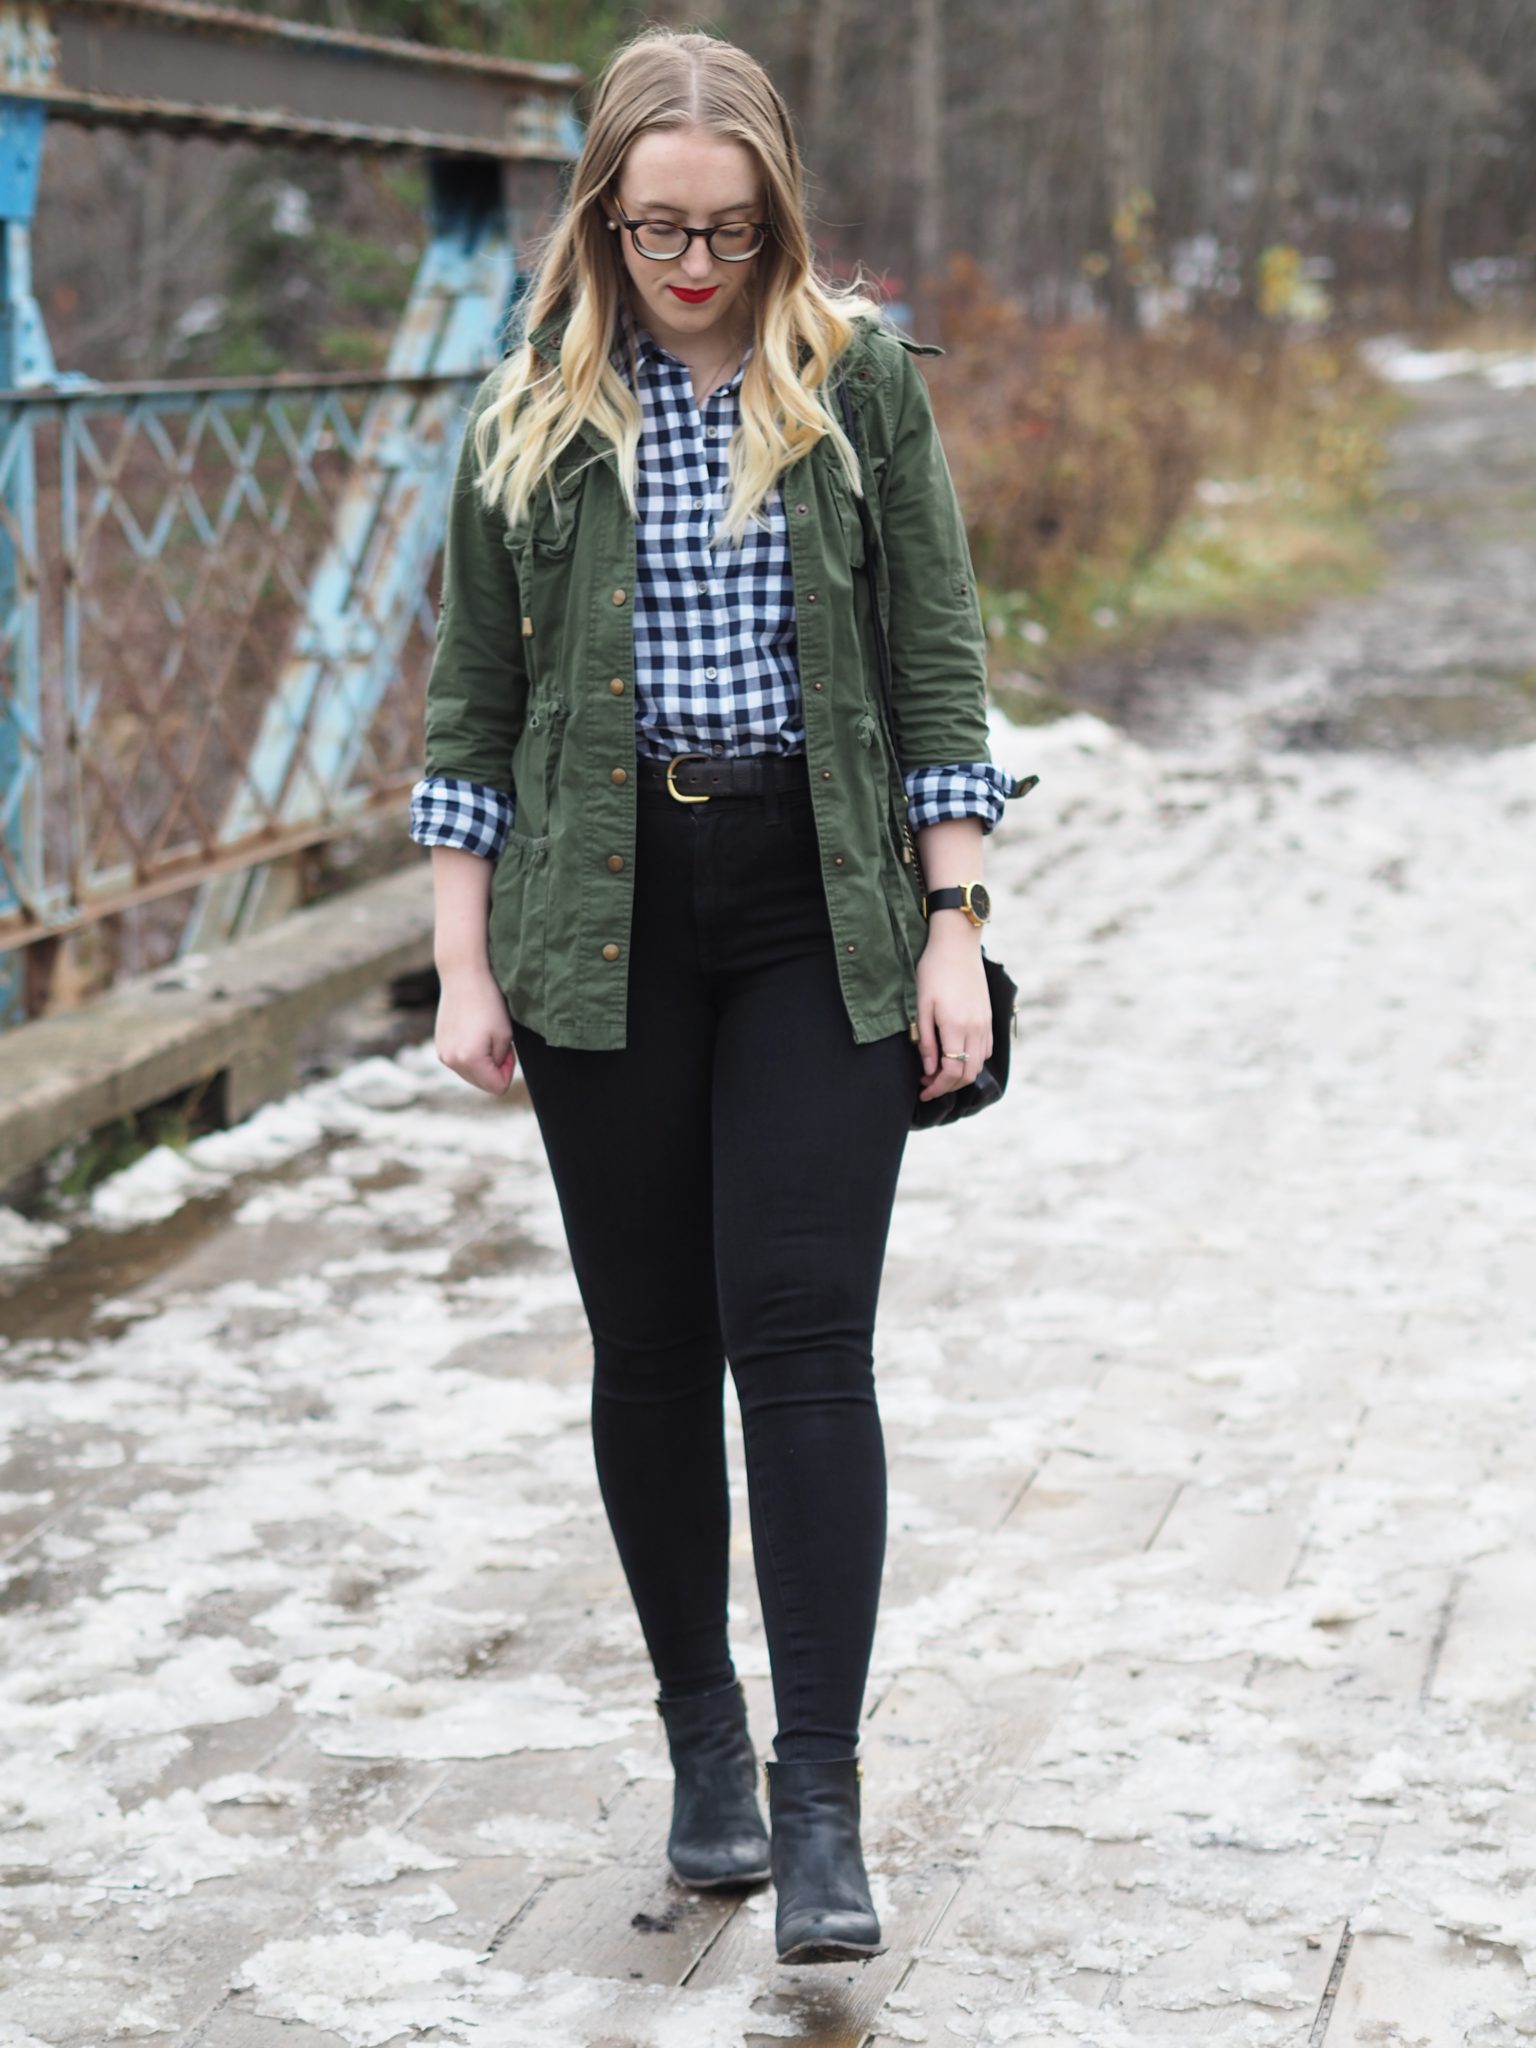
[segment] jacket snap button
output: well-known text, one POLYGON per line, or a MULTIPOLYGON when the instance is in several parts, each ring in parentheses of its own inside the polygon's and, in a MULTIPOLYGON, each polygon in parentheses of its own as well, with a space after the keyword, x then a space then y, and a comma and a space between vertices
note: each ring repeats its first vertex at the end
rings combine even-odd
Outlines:
POLYGON ((840 854, 833 857, 833 864, 838 867, 842 867, 845 863, 845 857, 840 854))
POLYGON ((823 769, 820 774, 823 781, 832 779, 832 771, 829 769, 823 769))
POLYGON ((623 680, 618 677, 611 680, 609 687, 612 695, 619 696, 623 694, 626 686, 623 680))
POLYGON ((845 950, 850 954, 857 951, 856 943, 850 942, 846 945, 845 950))
POLYGON ((613 854, 607 857, 608 868, 616 873, 622 870, 624 866, 624 860, 622 856, 617 854, 613 854))
POLYGON ((623 785, 627 780, 627 770, 621 767, 615 767, 611 771, 610 780, 617 785, 623 785))
POLYGON ((610 942, 602 947, 602 957, 609 962, 619 959, 620 949, 617 944, 610 942))
POLYGON ((814 681, 812 687, 815 692, 821 692, 825 685, 820 681, 814 681))
POLYGON ((817 594, 814 590, 806 592, 807 602, 815 602, 817 594))
POLYGON ((807 514, 808 510, 808 506, 803 503, 798 503, 795 508, 796 514, 802 516, 807 514))
POLYGON ((618 587, 612 594, 612 601, 616 606, 623 605, 626 600, 626 593, 624 589, 618 587))

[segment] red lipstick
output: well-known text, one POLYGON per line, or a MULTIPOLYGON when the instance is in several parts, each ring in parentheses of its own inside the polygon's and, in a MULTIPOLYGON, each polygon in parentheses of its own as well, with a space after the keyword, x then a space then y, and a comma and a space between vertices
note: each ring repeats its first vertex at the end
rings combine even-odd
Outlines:
POLYGON ((719 286, 695 289, 674 286, 667 287, 686 303, 703 303, 713 296, 719 286))

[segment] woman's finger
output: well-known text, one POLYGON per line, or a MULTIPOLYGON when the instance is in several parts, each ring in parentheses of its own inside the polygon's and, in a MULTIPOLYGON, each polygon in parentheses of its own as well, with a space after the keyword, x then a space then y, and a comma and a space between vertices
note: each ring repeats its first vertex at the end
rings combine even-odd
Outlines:
POLYGON ((939 1064, 938 1055, 939 1050, 932 998, 920 995, 918 1005, 919 1046, 925 1078, 932 1078, 939 1064))
POLYGON ((936 1001, 934 1008, 934 1026, 939 1056, 931 1096, 951 1091, 963 1083, 967 1070, 960 1060, 944 1055, 952 1055, 966 1050, 964 1026, 941 1008, 936 1001))

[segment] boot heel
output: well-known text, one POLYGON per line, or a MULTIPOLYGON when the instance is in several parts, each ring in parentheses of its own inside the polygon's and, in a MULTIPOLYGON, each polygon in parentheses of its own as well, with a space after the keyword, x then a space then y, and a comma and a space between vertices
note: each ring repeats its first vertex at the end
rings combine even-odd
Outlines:
POLYGON ((673 1810, 667 1850, 669 1863, 680 1880, 699 1889, 764 1882, 772 1875, 768 1836, 756 1795, 756 1759, 748 1728, 744 1688, 739 1681, 709 1694, 671 1701, 655 1700, 666 1731, 675 1776, 673 1810))
POLYGON ((772 1874, 777 1891, 775 1935, 778 1962, 790 1964, 829 1962, 884 1953, 885 1949, 863 1859, 860 1835, 862 1767, 857 1757, 832 1760, 764 1760, 770 1808, 772 1874))

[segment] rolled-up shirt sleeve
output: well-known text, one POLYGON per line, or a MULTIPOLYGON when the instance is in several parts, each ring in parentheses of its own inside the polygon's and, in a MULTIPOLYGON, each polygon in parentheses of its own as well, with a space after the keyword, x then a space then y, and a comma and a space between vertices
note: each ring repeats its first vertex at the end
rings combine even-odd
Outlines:
POLYGON ((990 761, 934 764, 910 771, 902 778, 909 802, 909 823, 913 831, 938 822, 973 816, 981 817, 984 832, 990 833, 1002 817, 1005 802, 1033 786, 990 761))
POLYGON ((991 762, 943 762, 932 768, 912 768, 900 779, 907 792, 907 822, 915 832, 927 825, 941 825, 949 817, 979 817, 983 831, 991 831, 1011 797, 1024 797, 1036 781, 1036 776, 1017 776, 991 762))
POLYGON ((496 861, 515 817, 515 798, 511 793, 461 777, 438 775, 420 778, 410 792, 410 838, 423 846, 441 846, 467 851, 496 861))

